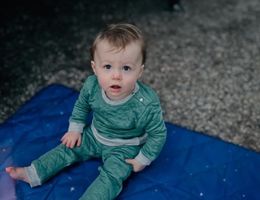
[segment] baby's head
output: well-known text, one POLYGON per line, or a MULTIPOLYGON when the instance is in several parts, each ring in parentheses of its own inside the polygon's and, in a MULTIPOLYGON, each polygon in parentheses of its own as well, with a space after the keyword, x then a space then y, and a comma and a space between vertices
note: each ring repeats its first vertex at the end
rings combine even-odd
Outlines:
POLYGON ((133 42, 136 42, 140 44, 142 59, 142 64, 143 66, 146 60, 146 47, 144 38, 142 33, 140 29, 134 25, 125 23, 120 23, 118 24, 112 24, 108 25, 105 29, 98 34, 92 45, 90 49, 90 52, 91 60, 94 61, 96 48, 97 48, 97 44, 103 41, 105 41, 109 43, 114 49, 119 50, 119 51, 123 49, 128 45, 133 42))
POLYGON ((94 72, 97 77, 99 84, 109 99, 114 100, 120 100, 130 95, 134 91, 136 84, 137 80, 141 77, 143 70, 146 57, 146 53, 145 44, 143 36, 141 32, 136 26, 129 24, 111 24, 104 30, 98 34, 91 48, 91 65, 94 72))

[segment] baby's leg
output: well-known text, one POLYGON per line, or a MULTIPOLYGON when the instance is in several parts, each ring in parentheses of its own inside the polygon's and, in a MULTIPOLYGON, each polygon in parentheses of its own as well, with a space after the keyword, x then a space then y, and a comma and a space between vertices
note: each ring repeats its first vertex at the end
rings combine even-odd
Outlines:
POLYGON ((22 168, 20 167, 8 167, 7 166, 6 171, 13 179, 18 180, 22 180, 30 184, 31 187, 39 186, 58 172, 65 167, 70 165, 75 162, 80 160, 81 158, 80 154, 78 154, 78 152, 80 148, 76 147, 71 149, 62 144, 61 144, 56 147, 43 155, 37 159, 33 161, 31 165, 27 167, 22 168))
POLYGON ((91 140, 92 138, 88 135, 90 134, 83 134, 82 138, 82 142, 80 146, 79 147, 69 148, 62 144, 59 145, 55 148, 45 154, 38 159, 33 161, 32 164, 27 171, 29 177, 33 177, 33 178, 32 182, 36 181, 36 185, 32 185, 35 186, 40 185, 56 174, 61 170, 66 167, 76 162, 87 160, 92 156, 89 155, 96 155, 96 152, 92 141, 91 140))
POLYGON ((21 180, 25 182, 29 183, 29 180, 26 173, 24 168, 20 167, 8 167, 4 170, 14 179, 17 180, 21 180))
POLYGON ((88 155, 96 155, 95 149, 92 144, 92 138, 87 134, 83 134, 82 139, 82 143, 79 147, 71 148, 67 148, 65 145, 61 144, 56 147, 32 162, 30 166, 24 168, 20 168, 10 167, 6 168, 6 172, 13 178, 17 180, 22 180, 30 184, 32 187, 39 186, 58 172, 65 167, 70 165, 75 162, 88 159, 91 157, 88 155))
POLYGON ((133 158, 137 155, 139 151, 139 147, 108 147, 107 151, 103 152, 103 160, 104 164, 100 169, 100 173, 96 180, 91 184, 87 190, 79 200, 112 200, 116 198, 119 194, 121 192, 122 188, 123 181, 125 181, 132 171, 132 167, 124 161, 128 158, 133 158))

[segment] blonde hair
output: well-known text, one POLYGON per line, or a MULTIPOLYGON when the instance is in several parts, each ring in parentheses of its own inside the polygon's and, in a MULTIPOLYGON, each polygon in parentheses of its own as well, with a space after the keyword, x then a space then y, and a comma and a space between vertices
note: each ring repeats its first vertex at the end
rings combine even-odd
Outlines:
POLYGON ((90 49, 90 52, 91 60, 94 60, 94 58, 96 47, 98 43, 99 42, 103 40, 107 41, 116 48, 120 49, 124 49, 126 46, 132 42, 139 42, 141 47, 142 59, 142 64, 144 64, 146 59, 146 47, 144 38, 142 33, 140 29, 134 25, 126 23, 121 23, 117 24, 111 24, 109 25, 102 31, 97 35, 90 49))

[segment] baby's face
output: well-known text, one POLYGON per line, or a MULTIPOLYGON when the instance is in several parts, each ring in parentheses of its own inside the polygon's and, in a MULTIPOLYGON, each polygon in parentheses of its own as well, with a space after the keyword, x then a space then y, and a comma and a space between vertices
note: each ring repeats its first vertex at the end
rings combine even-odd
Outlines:
POLYGON ((112 100, 120 100, 126 97, 132 93, 135 87, 136 82, 141 75, 143 71, 141 47, 138 42, 133 42, 128 45, 123 49, 119 49, 115 48, 105 40, 101 40, 97 45, 94 57, 94 61, 91 62, 92 68, 98 79, 100 85, 105 92, 108 98, 112 100))

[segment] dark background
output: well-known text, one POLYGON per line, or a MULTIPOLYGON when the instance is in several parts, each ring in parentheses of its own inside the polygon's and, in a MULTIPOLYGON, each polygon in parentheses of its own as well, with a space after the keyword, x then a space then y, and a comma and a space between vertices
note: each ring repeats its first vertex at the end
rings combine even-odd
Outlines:
POLYGON ((118 22, 122 21, 133 22, 132 16, 142 15, 148 12, 155 12, 159 10, 165 10, 169 9, 169 2, 156 0, 154 1, 139 1, 135 0, 131 1, 112 0, 108 1, 102 0, 80 0, 76 1, 64 0, 40 0, 36 1, 28 0, 9 0, 1 3, 1 22, 0 37, 1 41, 0 48, 1 59, 0 74, 0 90, 1 100, 0 104, 9 109, 2 109, 1 118, 3 120, 17 109, 17 107, 25 100, 18 97, 23 93, 26 93, 28 84, 34 82, 37 86, 44 85, 46 81, 43 75, 47 72, 52 74, 61 69, 72 68, 77 68, 90 70, 88 67, 87 46, 93 38, 95 33, 107 23, 118 22), (74 45, 82 40, 81 31, 88 29, 88 36, 85 36, 85 46, 76 48, 74 45), (51 66, 46 67, 44 62, 54 62, 51 66), (77 58, 81 60, 75 62, 77 58), (50 61, 47 58, 52 57, 50 61))

